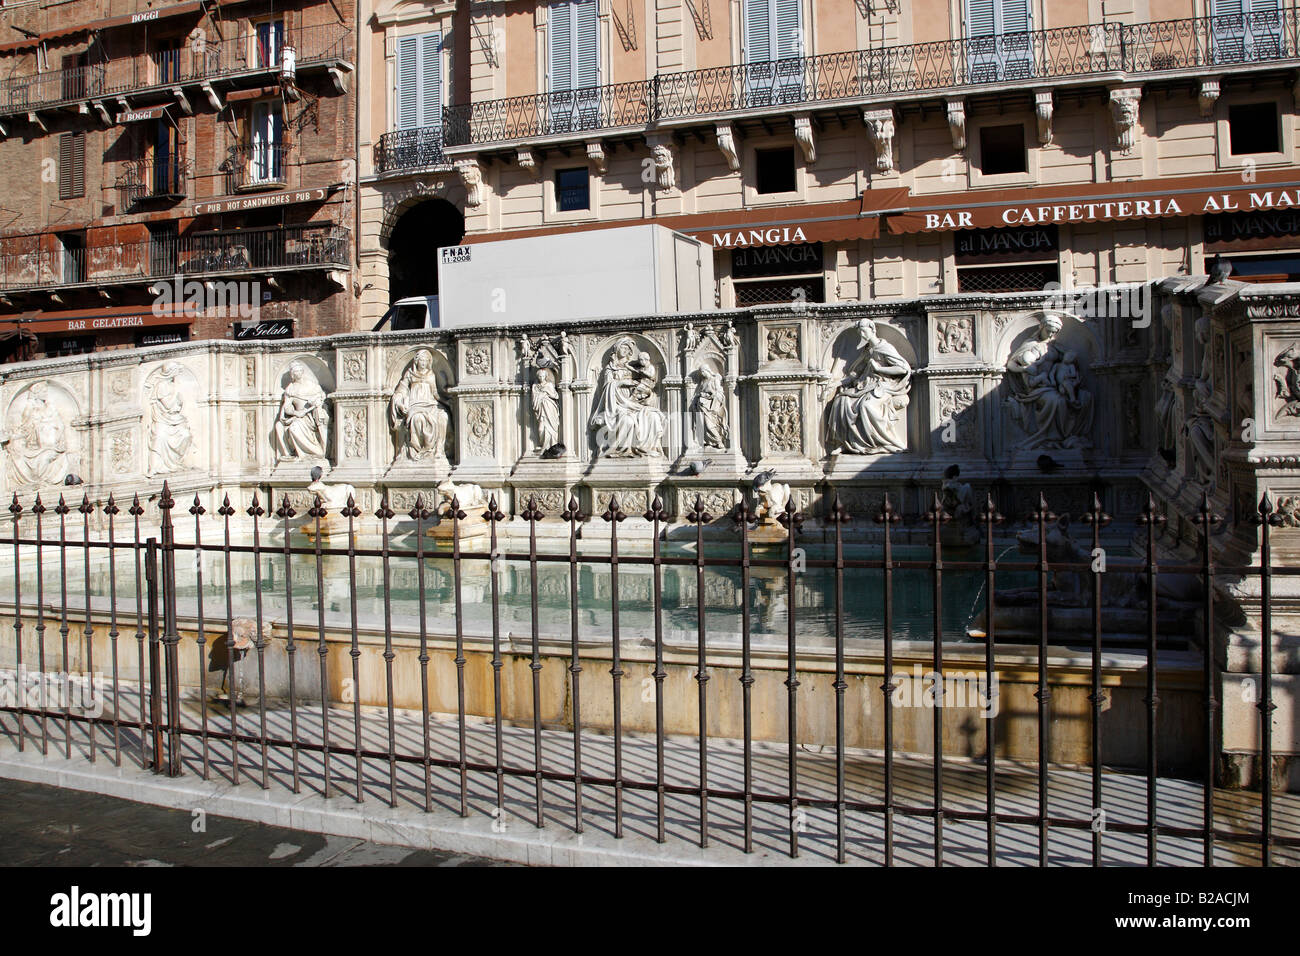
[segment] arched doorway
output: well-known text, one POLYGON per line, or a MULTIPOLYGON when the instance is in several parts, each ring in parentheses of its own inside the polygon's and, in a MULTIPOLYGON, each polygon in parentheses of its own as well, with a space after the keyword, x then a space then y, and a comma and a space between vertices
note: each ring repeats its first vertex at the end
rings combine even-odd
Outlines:
POLYGON ((464 237, 464 217, 454 205, 446 200, 433 198, 418 203, 404 212, 393 226, 388 243, 388 259, 390 304, 404 297, 420 295, 436 295, 438 291, 436 250, 440 247, 458 244, 464 237))

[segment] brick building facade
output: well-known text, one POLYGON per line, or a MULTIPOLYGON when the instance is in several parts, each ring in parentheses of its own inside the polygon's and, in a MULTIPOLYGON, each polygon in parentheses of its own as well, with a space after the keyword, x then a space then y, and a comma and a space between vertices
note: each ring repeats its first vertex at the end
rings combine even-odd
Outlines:
POLYGON ((308 335, 347 331, 353 327, 354 111, 352 88, 354 24, 349 7, 326 2, 170 3, 44 0, 6 5, 0 13, 0 332, 8 356, 56 355, 198 338, 277 334, 308 335))

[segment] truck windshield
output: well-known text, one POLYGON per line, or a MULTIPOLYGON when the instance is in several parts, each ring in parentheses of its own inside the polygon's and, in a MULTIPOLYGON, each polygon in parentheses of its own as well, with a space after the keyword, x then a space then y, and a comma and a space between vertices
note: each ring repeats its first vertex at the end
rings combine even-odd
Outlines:
POLYGON ((408 305, 398 305, 394 310, 390 324, 390 328, 394 331, 400 331, 422 329, 426 327, 427 307, 423 304, 410 304, 408 305))

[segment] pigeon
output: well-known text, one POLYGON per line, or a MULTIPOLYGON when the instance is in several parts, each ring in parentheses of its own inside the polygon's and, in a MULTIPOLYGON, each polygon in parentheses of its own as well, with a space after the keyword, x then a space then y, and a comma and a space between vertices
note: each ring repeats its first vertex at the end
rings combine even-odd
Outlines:
POLYGON ((1063 466, 1057 462, 1049 455, 1045 454, 1041 454, 1037 459, 1037 465, 1040 471, 1047 474, 1051 474, 1060 470, 1063 466))
POLYGON ((766 470, 755 475, 752 483, 754 488, 762 487, 769 483, 774 478, 775 474, 774 470, 766 470))
POLYGON ((1165 449, 1163 448, 1158 450, 1161 457, 1162 457, 1169 467, 1175 467, 1177 460, 1176 449, 1165 449))
POLYGON ((1211 280, 1215 283, 1221 283, 1228 279, 1233 270, 1231 262, 1222 260, 1220 255, 1216 254, 1210 265, 1209 273, 1211 280))
MULTIPOLYGON (((960 476, 960 466, 956 464, 953 464, 944 470, 943 476, 945 480, 953 480, 960 476)), ((1041 458, 1040 460, 1040 468, 1041 466, 1041 458)))
POLYGON ((80 485, 84 482, 82 478, 75 474, 69 474, 65 476, 64 482, 65 486, 71 486, 80 485))
POLYGON ((541 458, 547 460, 561 458, 565 454, 566 446, 562 443, 556 443, 543 451, 540 455, 541 458))
POLYGON ((697 459, 688 463, 680 470, 679 474, 686 476, 694 476, 703 474, 706 469, 713 461, 710 457, 705 459, 697 459))

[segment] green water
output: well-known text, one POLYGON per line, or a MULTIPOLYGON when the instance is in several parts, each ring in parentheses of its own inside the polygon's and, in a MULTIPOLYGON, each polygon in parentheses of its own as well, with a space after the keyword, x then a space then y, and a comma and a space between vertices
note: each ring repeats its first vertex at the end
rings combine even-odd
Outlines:
MULTIPOLYGON (((744 606, 748 602, 751 632, 757 641, 786 641, 791 582, 784 568, 752 568, 749 589, 743 591, 739 567, 705 567, 701 589, 695 566, 665 566, 660 569, 663 632, 666 642, 695 643, 703 591, 704 627, 711 644, 739 642, 744 606)), ((380 557, 357 557, 355 586, 351 587, 347 556, 326 554, 321 560, 319 592, 316 558, 311 554, 293 555, 288 576, 280 541, 264 538, 259 564, 263 617, 282 623, 287 615, 286 591, 291 591, 294 622, 311 627, 323 611, 327 626, 349 628, 354 604, 360 629, 381 629, 385 623, 384 572, 380 557)), ((194 553, 180 544, 176 555, 178 612, 183 619, 197 615, 201 591, 204 619, 223 623, 227 612, 226 556, 218 550, 203 553, 201 590, 194 553)), ((835 633, 835 574, 831 568, 809 568, 793 575, 796 633, 801 644, 829 641, 835 633)), ((882 639, 884 571, 846 568, 843 575, 843 630, 847 640, 882 639)), ((931 571, 901 569, 893 572, 894 639, 928 641, 932 638, 933 595, 931 571)), ((413 540, 408 536, 391 538, 387 611, 397 632, 418 627, 421 592, 413 540)), ((620 564, 618 579, 619 626, 623 640, 654 639, 654 570, 648 565, 620 564)), ((580 636, 585 640, 608 639, 613 627, 613 588, 609 564, 582 562, 577 573, 580 636)), ((498 621, 502 634, 525 640, 532 636, 530 567, 528 560, 497 560, 498 621)), ((543 637, 568 640, 571 627, 570 571, 567 563, 540 563, 537 568, 538 630, 543 637)), ((941 620, 945 640, 963 640, 972 614, 983 608, 983 572, 944 570, 941 620)), ((453 564, 446 552, 424 557, 423 609, 431 633, 451 634, 456 626, 453 564)), ((462 559, 460 593, 465 634, 490 634, 492 627, 492 571, 487 559, 462 559)), ((257 592, 251 553, 230 555, 230 602, 234 616, 254 616, 257 592)), ((119 614, 134 619, 138 591, 132 555, 129 550, 117 552, 116 586, 119 614)), ((94 608, 107 608, 110 587, 107 556, 93 551, 88 588, 94 608)), ((69 552, 66 580, 69 607, 84 608, 87 578, 81 552, 69 552)), ((58 605, 63 574, 56 554, 45 554, 45 601, 58 605)), ((35 600, 35 560, 25 555, 21 577, 24 604, 35 600)), ((927 561, 931 556, 928 547, 896 546, 896 561, 927 561)), ((705 542, 706 556, 737 559, 737 545, 705 542)), ((663 555, 694 558, 693 543, 665 542, 663 555)), ((880 559, 879 547, 845 547, 846 559, 880 559)), ((805 545, 809 561, 834 557, 829 545, 805 545)), ((1000 573, 998 587, 1033 583, 1022 573, 1000 573)), ((13 601, 12 569, 0 578, 0 601, 13 601)), ((784 547, 756 548, 753 556, 784 560, 784 547)), ((978 560, 979 555, 947 552, 948 559, 978 560)), ((377 541, 358 540, 359 548, 377 547, 377 541)), ((486 550, 485 543, 465 547, 486 550)))

